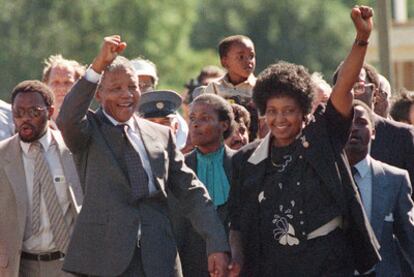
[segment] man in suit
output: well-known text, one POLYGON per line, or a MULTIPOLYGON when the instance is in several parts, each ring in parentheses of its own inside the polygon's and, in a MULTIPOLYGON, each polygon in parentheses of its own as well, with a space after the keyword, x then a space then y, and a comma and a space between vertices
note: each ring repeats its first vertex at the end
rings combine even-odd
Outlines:
POLYGON ((189 168, 185 166, 183 155, 175 148, 174 137, 168 128, 139 118, 134 113, 138 105, 140 94, 138 79, 130 62, 125 58, 116 56, 127 46, 118 35, 105 38, 101 49, 85 77, 78 81, 64 100, 57 123, 69 148, 73 152, 82 184, 86 192, 83 206, 76 225, 63 269, 67 271, 90 276, 181 276, 180 265, 170 221, 167 200, 171 193, 179 200, 183 213, 188 216, 196 230, 201 233, 206 241, 210 273, 219 276, 227 275, 228 255, 229 248, 225 232, 205 189, 189 168), (87 111, 96 91, 96 100, 102 105, 97 112, 87 111))
POLYGON ((53 102, 53 94, 47 86, 39 81, 24 81, 16 86, 12 93, 12 104, 13 118, 16 128, 17 134, 0 142, 0 276, 4 277, 29 276, 69 276, 61 270, 68 243, 82 200, 82 192, 71 154, 65 145, 59 132, 49 128, 49 121, 54 111, 53 102))
POLYGON ((413 202, 411 198, 412 189, 409 177, 407 171, 381 162, 374 159, 369 155, 369 150, 371 142, 375 135, 375 130, 373 127, 372 113, 369 107, 362 102, 356 100, 354 104, 355 114, 351 134, 345 149, 350 163, 353 168, 354 178, 359 190, 365 210, 381 247, 380 252, 382 259, 373 271, 365 273, 365 275, 372 276, 400 276, 400 267, 394 237, 399 241, 405 257, 412 269, 414 268, 414 215, 413 202))
MULTIPOLYGON (((412 183, 414 180, 414 127, 409 125, 384 118, 374 113, 373 112, 373 117, 376 135, 376 138, 372 142, 370 154, 373 158, 388 164, 407 170, 409 174, 412 183)), ((354 84, 354 98, 360 100, 369 106, 373 111, 378 97, 380 84, 379 77, 374 67, 368 64, 364 64, 360 72, 358 81, 354 84)), ((335 84, 341 65, 340 65, 334 74, 333 81, 335 84)))

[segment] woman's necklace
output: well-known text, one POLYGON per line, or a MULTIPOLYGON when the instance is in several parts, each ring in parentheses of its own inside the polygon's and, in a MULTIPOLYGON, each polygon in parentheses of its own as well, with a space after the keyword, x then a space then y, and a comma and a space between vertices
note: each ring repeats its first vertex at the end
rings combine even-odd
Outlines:
POLYGON ((292 161, 292 155, 284 155, 283 158, 284 161, 281 163, 275 163, 273 160, 273 156, 272 152, 274 151, 271 151, 271 161, 272 165, 278 169, 277 171, 279 172, 283 172, 291 161, 292 161))

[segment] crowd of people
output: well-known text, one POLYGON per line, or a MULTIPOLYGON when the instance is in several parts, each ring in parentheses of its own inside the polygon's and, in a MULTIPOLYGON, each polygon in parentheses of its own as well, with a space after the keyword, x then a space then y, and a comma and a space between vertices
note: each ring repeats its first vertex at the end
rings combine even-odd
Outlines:
POLYGON ((11 104, 0 101, 0 277, 107 276, 187 276, 191 277, 210 276, 414 276, 414 209, 411 181, 414 177, 414 100, 412 93, 404 90, 399 99, 392 99, 392 89, 387 79, 364 61, 373 25, 373 10, 366 6, 356 6, 350 11, 355 30, 355 40, 348 54, 334 72, 332 88, 318 72, 311 74, 304 66, 282 61, 270 64, 255 78, 256 55, 253 41, 247 36, 233 35, 220 40, 218 52, 222 68, 206 65, 197 77, 187 83, 184 97, 172 90, 157 90, 159 79, 155 63, 141 57, 130 60, 120 55, 128 45, 119 35, 105 37, 99 51, 89 67, 55 54, 46 59, 42 80, 26 80, 16 85, 11 94, 11 104))

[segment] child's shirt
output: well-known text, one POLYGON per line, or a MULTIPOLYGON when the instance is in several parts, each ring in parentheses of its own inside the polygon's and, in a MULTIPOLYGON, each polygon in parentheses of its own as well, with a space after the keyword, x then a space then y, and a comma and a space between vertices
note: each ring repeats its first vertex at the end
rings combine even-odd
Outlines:
POLYGON ((228 79, 228 73, 225 76, 218 80, 210 83, 205 89, 205 93, 212 93, 221 96, 226 99, 233 99, 237 102, 246 103, 250 102, 252 95, 252 90, 256 82, 256 78, 252 73, 247 80, 234 86, 228 79), (236 101, 240 99, 242 101, 236 101))

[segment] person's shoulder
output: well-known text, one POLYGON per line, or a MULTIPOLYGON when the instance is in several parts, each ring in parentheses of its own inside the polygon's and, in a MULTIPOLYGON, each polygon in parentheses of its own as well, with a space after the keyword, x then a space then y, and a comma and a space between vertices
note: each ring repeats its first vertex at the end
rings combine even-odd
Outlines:
POLYGON ((0 100, 0 111, 11 112, 11 104, 8 103, 2 100, 0 100))
POLYGON ((385 175, 392 176, 408 176, 408 171, 404 169, 391 165, 375 159, 371 158, 371 162, 373 163, 373 167, 374 166, 382 168, 383 171, 385 175))
POLYGON ((374 117, 376 125, 376 127, 383 125, 385 128, 393 130, 401 130, 401 131, 409 133, 414 134, 414 128, 412 125, 404 123, 389 119, 381 117, 381 116, 375 114, 374 117))
POLYGON ((244 146, 238 150, 233 154, 233 160, 241 160, 239 159, 247 160, 250 156, 256 149, 262 141, 264 139, 257 139, 244 146))
POLYGON ((146 119, 139 117, 137 117, 138 124, 140 129, 145 132, 150 133, 155 138, 168 138, 171 131, 169 127, 156 123, 150 121, 146 119))
POLYGON ((16 134, 12 136, 7 138, 0 141, 0 164, 3 164, 3 162, 13 157, 13 159, 17 158, 17 153, 10 153, 16 150, 14 149, 18 149, 17 144, 19 143, 18 134, 16 134))

